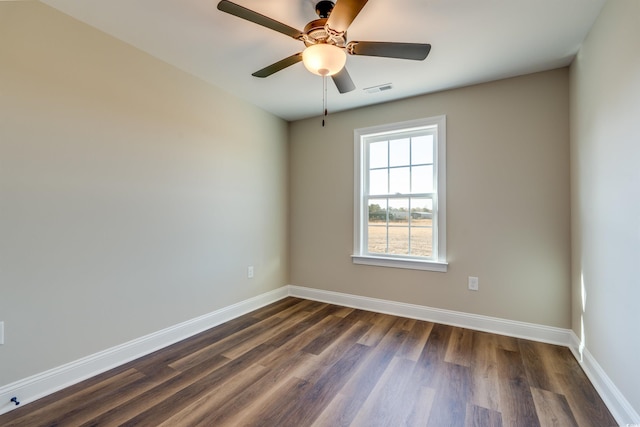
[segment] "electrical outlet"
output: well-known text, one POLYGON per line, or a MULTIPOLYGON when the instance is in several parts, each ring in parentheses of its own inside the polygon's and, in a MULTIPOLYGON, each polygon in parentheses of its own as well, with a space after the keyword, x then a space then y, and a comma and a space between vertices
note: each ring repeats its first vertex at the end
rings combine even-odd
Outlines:
POLYGON ((478 277, 474 277, 470 276, 468 278, 468 289, 474 291, 478 291, 479 289, 479 281, 478 277))
POLYGON ((252 279, 254 276, 254 268, 253 266, 249 266, 247 269, 247 278, 252 279))
POLYGON ((4 343, 4 322, 2 321, 0 321, 0 345, 3 345, 4 343))

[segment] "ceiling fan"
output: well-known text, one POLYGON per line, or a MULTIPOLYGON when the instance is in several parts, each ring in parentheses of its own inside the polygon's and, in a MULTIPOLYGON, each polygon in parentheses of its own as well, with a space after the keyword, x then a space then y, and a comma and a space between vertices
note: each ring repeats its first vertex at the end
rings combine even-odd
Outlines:
POLYGON ((323 76, 331 76, 339 92, 346 93, 356 89, 352 79, 344 66, 346 61, 346 54, 417 60, 424 60, 430 52, 431 44, 388 42, 360 41, 347 41, 347 30, 368 0, 339 0, 335 1, 322 0, 317 3, 315 8, 319 18, 308 23, 302 32, 280 22, 227 0, 223 0, 218 3, 217 9, 281 33, 303 42, 306 47, 304 51, 292 55, 253 73, 253 76, 262 78, 267 77, 290 66, 302 61, 307 69, 313 73, 323 76))

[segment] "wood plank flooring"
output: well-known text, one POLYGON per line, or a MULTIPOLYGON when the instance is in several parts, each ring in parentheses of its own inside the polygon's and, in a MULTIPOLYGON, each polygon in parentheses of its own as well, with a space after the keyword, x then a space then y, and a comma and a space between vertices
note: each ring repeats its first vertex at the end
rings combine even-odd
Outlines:
POLYGON ((0 426, 263 426, 269 427, 380 426, 488 427, 581 426, 605 427, 617 424, 567 348, 294 298, 287 298, 140 359, 0 416, 0 426))

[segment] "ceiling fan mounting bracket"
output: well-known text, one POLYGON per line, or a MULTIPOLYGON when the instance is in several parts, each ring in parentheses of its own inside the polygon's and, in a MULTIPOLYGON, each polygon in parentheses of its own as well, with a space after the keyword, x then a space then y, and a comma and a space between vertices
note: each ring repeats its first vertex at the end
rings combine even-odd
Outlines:
POLYGON ((315 9, 316 12, 320 18, 328 18, 335 5, 333 1, 326 0, 322 0, 317 3, 315 9))

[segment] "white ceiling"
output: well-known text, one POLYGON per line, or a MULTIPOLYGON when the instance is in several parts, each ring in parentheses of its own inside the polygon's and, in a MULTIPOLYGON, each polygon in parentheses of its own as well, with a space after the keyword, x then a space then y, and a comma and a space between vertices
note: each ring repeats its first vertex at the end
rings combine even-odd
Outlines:
MULTIPOLYGON (((416 61, 358 56, 348 56, 347 68, 358 89, 341 95, 330 81, 328 96, 329 113, 431 92, 566 66, 570 63, 606 0, 369 0, 348 30, 348 40, 431 43, 433 49, 425 61, 416 61), (370 94, 362 89, 388 83, 394 85, 392 90, 370 94)), ((293 120, 320 115, 322 111, 322 78, 309 73, 300 62, 264 79, 252 77, 251 73, 304 49, 302 42, 217 10, 217 0, 40 0, 51 6, 204 80, 220 87, 286 120, 293 120)), ((314 0, 234 0, 234 2, 300 30, 310 21, 317 18, 314 0)))

